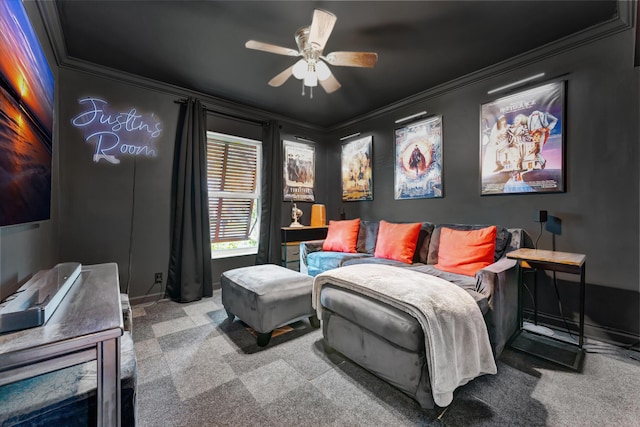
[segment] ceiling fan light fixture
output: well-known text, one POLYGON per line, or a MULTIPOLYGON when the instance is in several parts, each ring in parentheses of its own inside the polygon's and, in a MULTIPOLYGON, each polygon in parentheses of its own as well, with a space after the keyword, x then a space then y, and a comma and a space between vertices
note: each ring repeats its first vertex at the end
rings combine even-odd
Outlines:
POLYGON ((313 97, 313 87, 320 85, 328 95, 339 89, 341 85, 331 72, 329 65, 341 66, 373 68, 377 61, 377 54, 373 52, 353 52, 339 51, 323 56, 323 51, 337 19, 335 15, 322 9, 315 9, 314 11, 311 25, 299 28, 295 34, 295 40, 299 51, 267 43, 250 40, 245 43, 246 48, 258 50, 288 56, 297 56, 301 57, 296 63, 283 71, 270 80, 268 84, 273 87, 280 87, 292 76, 301 81, 302 85, 302 96, 305 92, 305 87, 311 88, 309 96, 313 97))
POLYGON ((313 72, 309 72, 304 78, 304 85, 310 87, 314 87, 318 85, 318 78, 317 74, 313 72))
POLYGON ((331 76, 331 72, 328 66, 322 61, 317 61, 316 66, 316 73, 319 80, 323 81, 327 79, 331 76))
POLYGON ((292 71, 295 78, 301 80, 305 78, 307 74, 308 70, 308 65, 305 59, 300 59, 293 67, 292 71))

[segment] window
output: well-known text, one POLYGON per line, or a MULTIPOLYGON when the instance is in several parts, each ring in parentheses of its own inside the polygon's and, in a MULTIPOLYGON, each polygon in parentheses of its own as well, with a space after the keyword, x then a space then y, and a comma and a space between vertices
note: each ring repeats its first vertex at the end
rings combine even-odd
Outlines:
POLYGON ((261 142, 253 140, 207 131, 207 172, 212 258, 216 258, 257 253, 259 229, 261 149, 261 142))

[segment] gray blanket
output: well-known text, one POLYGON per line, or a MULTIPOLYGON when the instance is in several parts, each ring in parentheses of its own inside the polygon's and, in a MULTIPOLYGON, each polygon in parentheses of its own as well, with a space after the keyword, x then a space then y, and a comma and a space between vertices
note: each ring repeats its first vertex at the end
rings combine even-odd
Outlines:
POLYGON ((352 290, 395 307, 415 317, 421 325, 425 336, 425 348, 431 383, 432 392, 435 403, 441 407, 449 405, 453 399, 453 391, 458 387, 483 374, 495 374, 497 370, 493 356, 485 323, 481 312, 473 298, 466 291, 447 281, 430 275, 392 266, 369 264, 358 264, 327 271, 315 277, 313 289, 312 302, 319 318, 322 318, 322 307, 320 303, 320 292, 323 285, 328 284, 352 290))

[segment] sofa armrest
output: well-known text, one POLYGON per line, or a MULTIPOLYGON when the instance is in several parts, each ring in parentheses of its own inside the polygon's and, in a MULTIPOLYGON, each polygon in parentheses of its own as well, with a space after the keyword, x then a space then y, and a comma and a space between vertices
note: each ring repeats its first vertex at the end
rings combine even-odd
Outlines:
POLYGON ((492 346, 495 352, 495 358, 499 357, 507 342, 516 331, 518 327, 518 266, 517 261, 506 258, 502 258, 494 263, 476 272, 476 291, 487 297, 489 308, 486 319, 492 346))
POLYGON ((515 269, 518 261, 507 258, 501 258, 501 259, 476 272, 476 291, 484 295, 491 301, 493 294, 500 291, 506 278, 507 272, 511 269, 515 269))
POLYGON ((301 273, 308 274, 307 259, 307 255, 314 252, 322 251, 322 247, 324 242, 324 238, 320 240, 316 240, 306 241, 300 242, 300 250, 299 254, 300 264, 299 270, 301 273))

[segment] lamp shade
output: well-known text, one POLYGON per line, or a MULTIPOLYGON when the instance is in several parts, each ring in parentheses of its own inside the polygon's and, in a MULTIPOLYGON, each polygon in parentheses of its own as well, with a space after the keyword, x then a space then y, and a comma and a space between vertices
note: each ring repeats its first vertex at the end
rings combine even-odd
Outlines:
POLYGON ((292 72, 295 78, 302 80, 306 75, 308 70, 308 66, 307 62, 303 59, 300 59, 293 67, 292 72))
POLYGON ((312 71, 309 71, 304 78, 304 85, 309 87, 313 87, 317 86, 318 82, 318 79, 316 73, 312 71))
POLYGON ((325 205, 321 204, 313 204, 311 208, 311 213, 310 226, 326 226, 326 210, 325 205))
POLYGON ((330 77, 331 73, 331 72, 328 66, 324 62, 319 60, 316 64, 316 71, 319 81, 323 81, 330 77))

